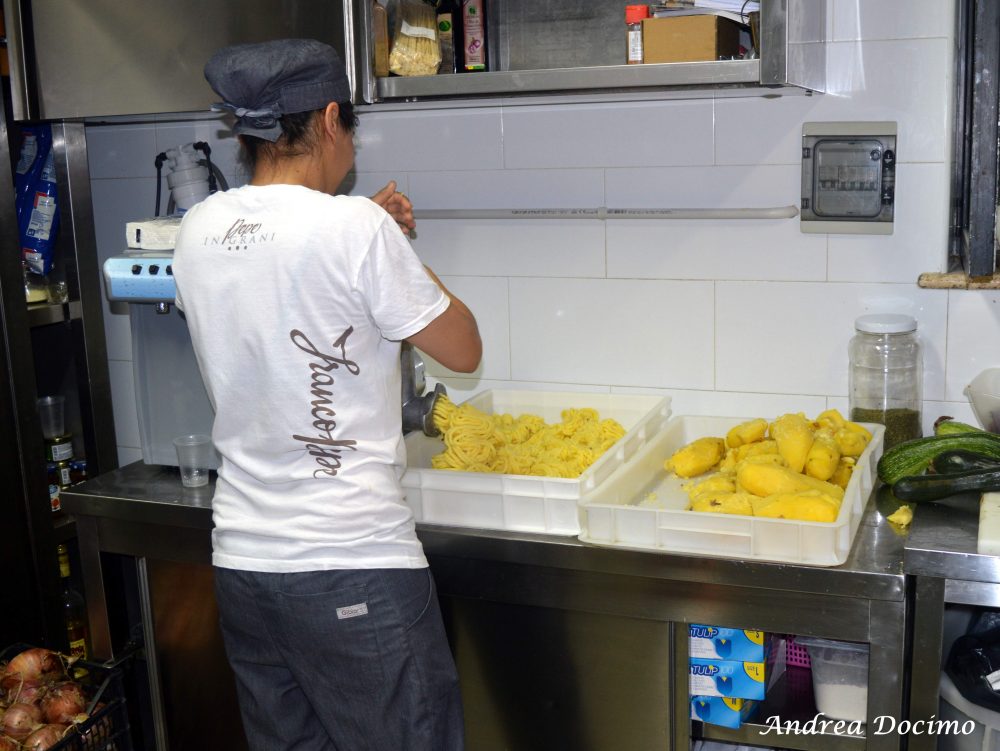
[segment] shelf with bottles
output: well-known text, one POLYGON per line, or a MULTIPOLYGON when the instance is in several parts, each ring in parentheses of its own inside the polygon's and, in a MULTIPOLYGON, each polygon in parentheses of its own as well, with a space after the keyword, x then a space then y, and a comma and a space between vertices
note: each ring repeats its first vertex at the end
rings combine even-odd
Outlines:
MULTIPOLYGON (((472 0, 483 9, 485 62, 473 72, 467 72, 462 51, 469 47, 468 39, 458 39, 466 26, 453 20, 463 16, 469 0, 427 0, 442 19, 439 29, 450 25, 453 30, 452 47, 458 53, 453 67, 446 51, 435 66, 403 76, 374 60, 377 54, 389 55, 399 24, 398 4, 410 0, 362 0, 360 14, 366 48, 375 63, 366 70, 362 61, 358 87, 362 100, 368 103, 445 97, 655 89, 659 96, 690 98, 709 95, 725 86, 742 95, 781 93, 773 87, 790 87, 789 93, 802 93, 825 88, 823 8, 811 0, 796 0, 785 6, 764 6, 757 34, 750 34, 751 23, 739 24, 738 43, 733 49, 712 47, 710 56, 629 65, 627 26, 622 6, 590 0, 569 4, 564 0, 545 0, 535 3, 512 3, 505 0, 472 0), (373 23, 384 18, 386 43, 380 45, 373 23), (764 59, 757 54, 758 38, 768 42, 764 59), (790 60, 791 45, 802 53, 790 60)), ((447 34, 437 34, 446 41, 440 48, 448 47, 447 34)), ((422 40, 423 49, 428 49, 429 39, 422 40)))

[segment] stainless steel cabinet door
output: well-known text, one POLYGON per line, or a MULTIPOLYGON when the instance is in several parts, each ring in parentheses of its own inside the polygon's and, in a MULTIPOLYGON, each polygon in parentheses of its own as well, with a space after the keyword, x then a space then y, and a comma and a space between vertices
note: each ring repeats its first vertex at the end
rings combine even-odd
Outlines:
POLYGON ((27 105, 14 110, 16 119, 56 119, 206 110, 216 98, 203 77, 203 66, 215 50, 229 44, 287 37, 312 37, 333 45, 343 57, 345 50, 345 18, 343 1, 331 0, 128 0, 4 0, 13 63, 26 78, 27 105), (17 43, 21 43, 24 54, 18 54, 17 43), (17 65, 19 57, 26 71, 17 65))

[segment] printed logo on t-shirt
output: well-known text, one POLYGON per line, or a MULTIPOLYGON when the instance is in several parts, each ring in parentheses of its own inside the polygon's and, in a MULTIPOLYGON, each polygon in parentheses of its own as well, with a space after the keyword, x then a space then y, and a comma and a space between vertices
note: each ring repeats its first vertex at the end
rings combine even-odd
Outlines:
POLYGON ((276 232, 263 232, 261 223, 248 222, 243 218, 239 218, 226 230, 225 234, 206 236, 203 241, 204 246, 226 246, 227 250, 233 251, 246 250, 252 245, 273 241, 276 236, 276 232))
POLYGON ((357 376, 361 371, 359 365, 347 357, 347 342, 354 328, 349 326, 330 346, 340 354, 322 353, 301 330, 296 329, 290 330, 290 337, 295 346, 314 358, 309 362, 312 427, 316 435, 304 435, 294 434, 291 438, 305 443, 310 456, 314 457, 319 468, 313 472, 313 477, 318 478, 322 476, 335 477, 342 465, 341 453, 346 450, 356 450, 356 440, 334 436, 337 425, 333 403, 335 380, 333 372, 343 368, 348 375, 357 376))

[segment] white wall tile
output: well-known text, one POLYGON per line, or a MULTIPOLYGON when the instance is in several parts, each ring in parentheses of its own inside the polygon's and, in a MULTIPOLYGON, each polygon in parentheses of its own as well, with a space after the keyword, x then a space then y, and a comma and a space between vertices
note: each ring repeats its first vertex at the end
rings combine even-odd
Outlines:
POLYGON ((487 170, 501 168, 503 135, 499 108, 471 108, 467 110, 442 109, 377 112, 370 111, 363 114, 355 136, 356 150, 355 165, 358 172, 379 172, 427 170, 487 170))
POLYGON ((123 467, 134 462, 142 460, 142 454, 141 449, 137 448, 117 446, 118 461, 119 467, 123 467))
POLYGON ((155 176, 154 162, 156 155, 155 125, 151 124, 135 125, 89 126, 85 130, 88 154, 89 170, 91 179, 110 178, 145 177, 155 176))
POLYGON ((716 136, 715 155, 717 165, 745 165, 752 166, 781 164, 799 166, 801 162, 801 130, 803 122, 820 119, 811 115, 822 95, 800 96, 793 95, 774 98, 720 99, 716 103, 716 136))
POLYGON ((851 120, 896 121, 899 127, 898 142, 899 162, 947 162, 950 156, 950 141, 953 59, 950 39, 934 39, 835 43, 828 45, 828 94, 815 98, 817 107, 809 114, 817 120, 851 120))
POLYGON ((801 191, 801 167, 797 165, 782 165, 723 166, 610 168, 606 170, 606 182, 607 205, 614 208, 734 208, 798 205, 801 191))
POLYGON ((551 105, 507 107, 503 112, 504 165, 509 168, 580 167, 618 167, 656 165, 713 164, 713 102, 702 101, 621 102, 604 104, 551 105))
POLYGON ((944 348, 947 298, 938 291, 920 289, 913 285, 874 285, 850 284, 718 282, 716 286, 716 388, 727 391, 827 395, 847 394, 848 344, 854 333, 853 323, 857 316, 867 313, 899 312, 915 316, 924 346, 924 394, 927 399, 944 398, 944 348))
POLYGON ((805 412, 810 418, 825 410, 825 401, 823 397, 789 394, 779 394, 739 393, 719 391, 658 389, 646 389, 622 387, 615 387, 611 390, 615 393, 645 393, 660 394, 671 397, 672 415, 706 415, 730 417, 762 417, 770 419, 789 412, 805 412))
POLYGON ((132 362, 118 361, 109 361, 109 378, 112 394, 112 401, 116 442, 119 447, 141 448, 141 443, 135 396, 132 362))
POLYGON ((440 274, 477 275, 605 277, 605 223, 597 220, 540 220, 418 220, 416 236, 411 243, 421 259, 440 274))
POLYGON ((947 162, 950 152, 952 54, 949 41, 944 39, 855 43, 848 42, 828 44, 828 93, 809 96, 784 96, 777 99, 721 99, 716 102, 716 158, 718 164, 800 164, 802 123, 822 121, 892 121, 898 123, 899 162, 947 162))
POLYGON ((922 272, 946 271, 949 233, 949 168, 942 164, 900 164, 897 171, 895 216, 892 235, 829 234, 829 280, 834 281, 889 282, 915 283, 922 272))
POLYGON ((499 209, 538 208, 597 208, 605 205, 604 171, 596 169, 550 169, 428 172, 414 173, 410 180, 410 196, 417 209, 499 209))
POLYGON ((361 173, 352 171, 338 188, 336 193, 370 197, 381 190, 391 181, 396 181, 396 190, 407 194, 413 200, 412 191, 409 186, 409 177, 407 173, 382 172, 361 173))
MULTIPOLYGON (((442 281, 449 290, 466 304, 476 318, 483 345, 483 357, 479 368, 472 374, 459 374, 464 378, 505 379, 510 378, 510 339, 507 279, 442 276, 442 281)), ((429 356, 425 356, 426 372, 439 378, 459 375, 446 368, 429 356)))
MULTIPOLYGON (((155 179, 148 178, 98 179, 91 181, 91 193, 98 260, 102 264, 107 258, 126 252, 125 226, 127 222, 152 216, 155 202, 155 179)), ((132 360, 131 338, 127 304, 110 304, 102 293, 103 317, 108 360, 132 360)), ((162 205, 165 210, 166 203, 164 198, 162 205)))
POLYGON ((607 229, 607 264, 609 277, 687 279, 736 279, 822 281, 826 278, 827 248, 825 235, 803 235, 799 230, 797 218, 777 220, 662 220, 609 221, 607 229))
MULTIPOLYGON (((98 256, 101 261, 111 256, 121 254, 126 248, 126 222, 149 218, 154 215, 156 188, 156 179, 148 176, 143 178, 117 179, 92 179, 91 184, 91 196, 95 230, 95 238, 98 256)), ((165 199, 161 197, 161 211, 166 205, 165 199)))
POLYGON ((606 386, 599 386, 582 384, 475 379, 448 377, 427 376, 428 391, 433 389, 435 384, 439 382, 445 386, 450 399, 457 404, 464 402, 487 390, 551 391, 558 392, 587 393, 608 393, 612 390, 606 386))
POLYGON ((954 0, 857 0, 832 0, 833 39, 839 41, 894 39, 949 36, 955 23, 956 9, 954 0))
POLYGON ((511 324, 511 374, 515 380, 692 388, 712 388, 712 284, 699 282, 545 279, 511 279, 510 284, 511 324))
POLYGON ((1000 367, 1000 292, 990 291, 960 290, 939 293, 948 297, 947 328, 947 373, 945 398, 954 401, 966 400, 964 389, 974 377, 987 368, 1000 367))

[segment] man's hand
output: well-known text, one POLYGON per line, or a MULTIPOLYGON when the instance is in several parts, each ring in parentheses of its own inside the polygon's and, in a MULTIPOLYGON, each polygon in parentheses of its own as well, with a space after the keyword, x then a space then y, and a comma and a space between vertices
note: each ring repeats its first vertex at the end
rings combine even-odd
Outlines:
POLYGON ((406 235, 416 229, 412 204, 406 195, 396 191, 397 182, 390 180, 385 187, 372 196, 371 200, 384 208, 397 223, 406 235))

